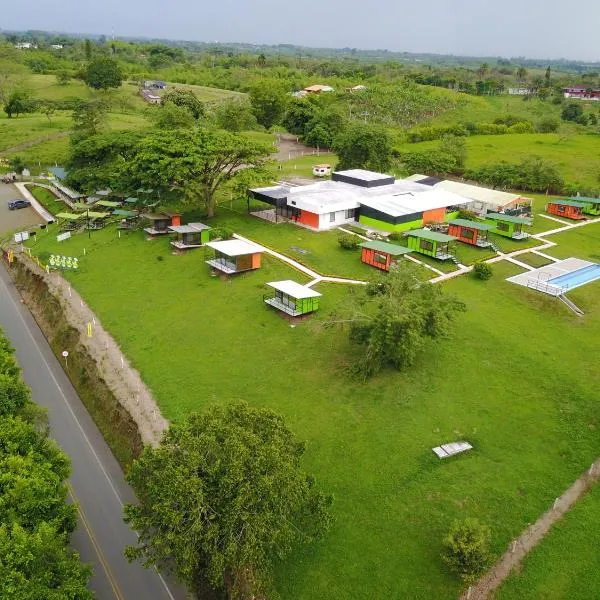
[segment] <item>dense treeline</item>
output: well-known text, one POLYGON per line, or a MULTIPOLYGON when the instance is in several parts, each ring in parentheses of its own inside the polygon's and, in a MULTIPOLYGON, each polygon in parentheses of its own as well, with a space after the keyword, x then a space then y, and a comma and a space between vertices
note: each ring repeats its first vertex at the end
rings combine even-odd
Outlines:
POLYGON ((69 459, 48 436, 48 431, 42 411, 31 402, 29 390, 23 381, 11 347, 7 339, 0 332, 0 597, 13 600, 47 599, 62 600, 90 600, 93 596, 87 588, 90 569, 80 563, 78 555, 69 548, 69 540, 76 523, 76 508, 66 503, 67 493, 66 480, 70 472, 69 459))

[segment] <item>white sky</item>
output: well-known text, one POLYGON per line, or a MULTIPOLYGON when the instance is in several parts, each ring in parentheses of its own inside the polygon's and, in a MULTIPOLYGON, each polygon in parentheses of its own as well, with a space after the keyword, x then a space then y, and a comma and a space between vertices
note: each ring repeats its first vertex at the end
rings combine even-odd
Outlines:
POLYGON ((404 0, 303 0, 299 3, 276 0, 104 0, 100 3, 83 0, 21 0, 13 9, 2 13, 1 29, 37 29, 100 34, 141 36, 214 42, 284 43, 323 47, 349 47, 463 55, 547 58, 569 58, 590 61, 600 60, 598 25, 600 21, 600 0, 583 0, 573 3, 555 0, 431 0, 423 2, 404 0))

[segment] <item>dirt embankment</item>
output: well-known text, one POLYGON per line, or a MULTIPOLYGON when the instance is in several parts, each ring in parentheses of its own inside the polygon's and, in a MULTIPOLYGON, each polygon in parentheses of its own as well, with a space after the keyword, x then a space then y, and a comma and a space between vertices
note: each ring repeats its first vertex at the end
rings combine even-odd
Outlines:
POLYGON ((130 366, 117 345, 82 299, 58 273, 47 273, 27 256, 15 254, 15 259, 10 269, 11 276, 57 357, 63 361, 61 354, 65 349, 69 352, 67 374, 121 464, 125 467, 139 454, 145 444, 157 445, 169 423, 162 416, 149 389, 145 386, 138 372, 130 366), (88 336, 88 324, 91 324, 91 337, 88 336))

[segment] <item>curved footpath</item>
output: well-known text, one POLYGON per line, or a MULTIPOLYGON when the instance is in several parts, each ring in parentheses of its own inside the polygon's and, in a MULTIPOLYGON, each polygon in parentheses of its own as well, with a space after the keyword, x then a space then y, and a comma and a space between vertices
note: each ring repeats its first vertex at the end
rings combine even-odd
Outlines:
POLYGON ((14 347, 26 382, 32 390, 32 399, 48 410, 51 434, 71 459, 72 469, 69 485, 72 496, 79 508, 79 526, 73 536, 73 545, 79 552, 83 561, 92 563, 94 572, 90 585, 99 600, 185 600, 186 590, 171 583, 153 569, 146 569, 138 564, 129 564, 123 555, 124 547, 136 543, 136 535, 123 521, 123 504, 136 501, 131 487, 126 484, 121 470, 98 429, 90 417, 34 320, 21 301, 4 268, 0 264, 0 326, 14 347))

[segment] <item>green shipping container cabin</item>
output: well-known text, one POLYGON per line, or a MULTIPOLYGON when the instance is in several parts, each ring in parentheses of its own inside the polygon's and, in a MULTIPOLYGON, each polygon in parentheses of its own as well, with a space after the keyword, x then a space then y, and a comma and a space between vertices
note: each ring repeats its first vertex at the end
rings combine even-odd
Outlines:
POLYGON ((190 223, 186 225, 169 226, 169 230, 177 234, 177 239, 171 241, 170 244, 178 250, 183 250, 201 247, 209 240, 210 227, 201 223, 190 223))
POLYGON ((388 272, 393 265, 397 263, 401 256, 410 252, 410 249, 402 246, 380 241, 367 241, 359 245, 362 249, 361 256, 361 261, 366 264, 373 266, 383 271, 388 272))
POLYGON ((484 216, 486 223, 493 225, 492 232, 493 233, 516 240, 527 239, 530 235, 523 231, 523 226, 531 226, 531 220, 526 218, 506 214, 496 213, 488 213, 484 216))
POLYGON ((583 213, 595 216, 600 216, 600 198, 578 197, 573 197, 568 200, 579 202, 584 204, 582 211, 583 213))
POLYGON ((268 294, 263 297, 265 303, 291 316, 296 317, 308 314, 319 309, 319 299, 322 294, 291 280, 284 280, 282 281, 270 282, 266 284, 275 290, 275 295, 268 294))
POLYGON ((440 260, 452 260, 454 257, 454 246, 456 239, 455 237, 441 233, 432 231, 425 229, 420 229, 407 232, 407 247, 414 251, 440 260))

